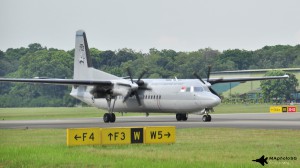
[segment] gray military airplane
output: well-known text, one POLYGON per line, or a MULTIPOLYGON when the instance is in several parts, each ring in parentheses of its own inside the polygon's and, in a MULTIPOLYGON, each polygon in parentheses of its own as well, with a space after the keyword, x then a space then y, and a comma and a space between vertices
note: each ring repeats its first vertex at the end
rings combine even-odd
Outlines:
POLYGON ((93 68, 92 65, 86 35, 85 31, 79 30, 76 33, 74 64, 74 72, 73 79, 34 78, 30 79, 20 78, 0 78, 1 82, 12 82, 35 83, 62 85, 72 85, 72 90, 70 95, 92 106, 109 110, 104 114, 103 119, 105 123, 116 121, 115 111, 122 112, 144 112, 148 115, 150 112, 155 113, 176 113, 176 119, 179 121, 186 121, 188 118, 188 114, 193 113, 203 115, 202 121, 207 122, 211 121, 210 111, 211 113, 214 107, 222 102, 218 95, 211 87, 213 84, 229 82, 241 82, 258 80, 281 79, 289 78, 287 75, 281 76, 255 77, 251 78, 209 79, 210 67, 208 71, 208 77, 204 80, 195 73, 196 79, 142 79, 144 72, 140 75, 138 79, 133 79, 130 70, 128 69, 128 78, 119 77, 93 68))

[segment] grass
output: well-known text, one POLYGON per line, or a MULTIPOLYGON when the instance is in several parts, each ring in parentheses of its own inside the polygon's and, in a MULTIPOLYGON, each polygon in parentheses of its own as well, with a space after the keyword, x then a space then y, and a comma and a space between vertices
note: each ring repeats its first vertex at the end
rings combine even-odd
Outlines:
POLYGON ((268 113, 269 111, 270 106, 275 106, 271 104, 222 104, 214 108, 216 114, 220 114, 235 113, 268 113))
POLYGON ((0 167, 103 167, 107 168, 120 167, 219 167, 262 167, 259 163, 250 161, 256 159, 264 155, 268 157, 297 157, 297 161, 282 161, 268 160, 268 167, 298 167, 300 164, 300 132, 297 130, 266 130, 244 129, 218 128, 191 128, 189 129, 177 129, 177 140, 175 144, 167 145, 141 145, 143 144, 133 145, 101 146, 90 146, 66 147, 66 130, 62 129, 46 129, 12 130, 0 129, 0 167))
MULTIPOLYGON (((261 164, 251 161, 264 155, 267 157, 297 157, 297 161, 272 160, 268 160, 269 164, 265 166, 274 167, 299 167, 300 163, 300 134, 299 130, 274 130, 252 129, 220 128, 191 128, 187 129, 177 129, 176 136, 176 143, 168 145, 140 145, 92 146, 66 147, 66 129, 0 129, 0 168, 5 167, 103 167, 107 168, 122 167, 226 167, 261 167, 261 164)), ((0 117, 6 120, 19 119, 45 119, 68 118, 101 117, 105 111, 89 107, 82 108, 6 108, 0 109, 0 117)), ((238 113, 269 112, 269 104, 250 104, 246 105, 242 104, 223 104, 215 108, 216 114, 229 113, 238 113)), ((124 115, 138 115, 135 113, 128 113, 124 115)))
MULTIPOLYGON (((20 120, 43 119, 52 119, 75 118, 79 118, 98 117, 102 117, 106 111, 92 107, 71 107, 73 108, 63 107, 59 108, 55 107, 48 107, 46 108, 0 108, 0 120, 20 120)), ((270 104, 221 104, 215 108, 215 114, 236 113, 268 113, 269 111, 270 104)), ((145 113, 124 113, 123 116, 128 116, 145 115, 145 113)), ((164 113, 152 113, 149 115, 167 115, 164 113)), ((117 116, 121 116, 121 113, 116 113, 117 116)))

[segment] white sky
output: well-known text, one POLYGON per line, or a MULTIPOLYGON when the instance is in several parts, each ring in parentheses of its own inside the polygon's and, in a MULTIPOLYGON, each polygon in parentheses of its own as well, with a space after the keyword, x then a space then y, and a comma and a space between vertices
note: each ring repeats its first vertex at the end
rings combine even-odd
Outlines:
POLYGON ((294 0, 146 0, 50 0, 0 0, 0 50, 4 51, 8 48, 26 47, 30 44, 37 42, 44 46, 67 50, 74 48, 76 30, 81 29, 86 30, 89 46, 104 50, 115 50, 126 47, 139 51, 148 52, 150 48, 165 49, 172 49, 178 51, 193 51, 208 47, 219 50, 234 49, 240 49, 253 50, 261 48, 266 45, 286 44, 295 45, 300 43, 300 0, 294 0))

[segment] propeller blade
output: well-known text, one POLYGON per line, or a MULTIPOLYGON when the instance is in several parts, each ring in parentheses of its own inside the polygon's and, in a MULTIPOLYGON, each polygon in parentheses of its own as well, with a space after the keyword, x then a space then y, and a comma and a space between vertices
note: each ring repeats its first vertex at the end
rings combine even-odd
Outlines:
MULTIPOLYGON (((140 98, 138 94, 138 91, 139 89, 144 90, 151 90, 151 88, 148 88, 144 86, 144 82, 145 81, 141 80, 144 75, 148 71, 144 70, 135 83, 138 85, 138 88, 132 88, 132 85, 131 88, 128 92, 126 96, 124 97, 123 102, 123 103, 127 101, 130 96, 131 98, 134 94, 136 98, 139 105, 140 106, 142 105, 141 102, 140 98)), ((133 85, 134 83, 134 82, 132 78, 132 73, 129 67, 127 68, 127 72, 132 83, 133 85)))
POLYGON ((138 84, 139 82, 144 75, 145 75, 146 71, 145 69, 139 77, 137 81, 138 84))
POLYGON ((207 78, 207 82, 209 82, 210 75, 211 71, 211 65, 208 66, 207 78))
POLYGON ((127 100, 130 96, 131 95, 131 91, 128 91, 127 95, 124 97, 123 102, 123 103, 127 101, 127 100))
POLYGON ((135 94, 137 101, 139 105, 140 107, 141 105, 141 101, 139 96, 137 92, 135 92, 135 94))
POLYGON ((211 85, 215 85, 213 84, 218 83, 224 80, 222 79, 224 78, 220 78, 213 81, 210 81, 211 85))
POLYGON ((220 98, 220 97, 216 91, 215 91, 210 87, 209 86, 209 90, 214 94, 220 98))
POLYGON ((195 71, 193 74, 197 79, 199 79, 204 85, 205 83, 201 78, 195 71))
POLYGON ((130 68, 128 66, 127 71, 127 72, 129 76, 132 83, 133 84, 132 74, 130 68))
POLYGON ((141 90, 151 90, 153 89, 149 87, 145 87, 143 86, 138 88, 141 90))

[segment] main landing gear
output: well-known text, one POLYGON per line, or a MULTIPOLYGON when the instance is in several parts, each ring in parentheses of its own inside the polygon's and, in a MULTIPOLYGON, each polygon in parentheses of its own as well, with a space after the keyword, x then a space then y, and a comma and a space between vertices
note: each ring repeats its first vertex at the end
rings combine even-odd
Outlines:
POLYGON ((111 123, 115 122, 116 118, 115 114, 113 113, 105 113, 103 117, 104 122, 107 123, 111 122, 111 123))
MULTIPOLYGON (((187 121, 188 117, 188 114, 186 113, 177 113, 176 116, 177 121, 187 121)), ((205 113, 202 118, 202 121, 205 122, 210 122, 212 118, 211 117, 208 113, 208 111, 205 111, 205 113)))
POLYGON ((186 113, 177 113, 176 116, 177 121, 186 121, 188 118, 188 114, 186 113))
POLYGON ((114 97, 109 96, 106 98, 108 105, 108 113, 105 113, 103 117, 103 121, 106 123, 110 123, 108 122, 114 123, 116 119, 116 117, 114 113, 113 112, 115 104, 116 98, 114 97), (112 107, 111 106, 111 100, 114 99, 112 107))

